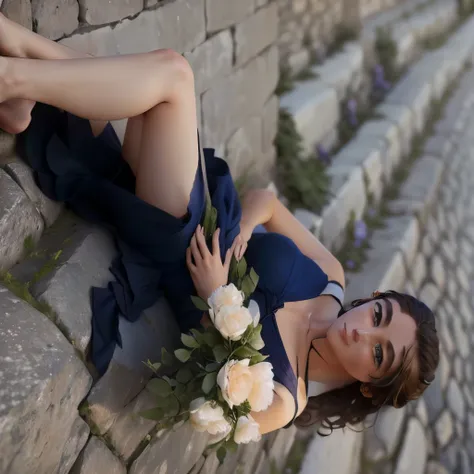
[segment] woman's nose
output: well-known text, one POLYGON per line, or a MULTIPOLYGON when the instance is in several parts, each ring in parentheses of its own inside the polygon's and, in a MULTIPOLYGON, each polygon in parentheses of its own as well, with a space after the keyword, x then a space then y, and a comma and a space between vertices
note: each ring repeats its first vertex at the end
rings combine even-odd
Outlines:
POLYGON ((353 329, 352 334, 352 335, 354 342, 358 342, 361 340, 366 339, 371 337, 373 333, 373 330, 359 329, 353 329))

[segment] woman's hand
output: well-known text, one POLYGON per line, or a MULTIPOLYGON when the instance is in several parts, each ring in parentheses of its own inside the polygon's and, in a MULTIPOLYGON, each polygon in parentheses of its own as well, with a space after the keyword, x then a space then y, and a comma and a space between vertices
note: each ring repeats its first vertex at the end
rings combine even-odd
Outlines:
POLYGON ((214 233, 212 241, 212 254, 208 248, 205 239, 202 226, 199 225, 191 240, 191 244, 186 253, 186 262, 198 295, 206 301, 217 288, 227 284, 230 264, 233 253, 237 244, 237 239, 235 239, 231 248, 227 252, 223 263, 221 259, 219 247, 219 242, 220 228, 214 233))
POLYGON ((243 257, 248 246, 248 242, 252 235, 254 228, 253 226, 246 224, 243 220, 240 223, 240 234, 236 238, 234 242, 236 243, 234 254, 238 262, 243 257))

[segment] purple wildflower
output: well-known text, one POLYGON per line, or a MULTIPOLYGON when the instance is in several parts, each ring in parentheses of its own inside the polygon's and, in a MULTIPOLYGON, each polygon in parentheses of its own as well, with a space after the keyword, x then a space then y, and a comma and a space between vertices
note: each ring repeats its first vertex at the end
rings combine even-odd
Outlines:
POLYGON ((358 105, 356 100, 354 99, 350 99, 347 103, 347 116, 349 124, 353 127, 357 127, 358 123, 358 119, 357 115, 358 105))
POLYGON ((374 72, 374 86, 376 90, 380 90, 385 92, 389 90, 391 87, 391 83, 389 82, 385 79, 385 72, 383 66, 379 64, 378 63, 375 67, 374 72))
POLYGON ((354 247, 356 248, 360 248, 362 245, 362 240, 360 239, 356 239, 354 242, 354 247))
POLYGON ((346 261, 346 268, 350 270, 354 269, 355 267, 355 263, 354 261, 349 259, 349 260, 346 261))
POLYGON ((318 145, 317 147, 317 151, 319 159, 325 163, 328 164, 330 163, 330 154, 328 150, 323 146, 322 145, 318 145))
POLYGON ((356 221, 354 228, 354 238, 357 242, 357 240, 364 241, 367 237, 367 227, 366 223, 362 220, 358 220, 360 221, 356 221))

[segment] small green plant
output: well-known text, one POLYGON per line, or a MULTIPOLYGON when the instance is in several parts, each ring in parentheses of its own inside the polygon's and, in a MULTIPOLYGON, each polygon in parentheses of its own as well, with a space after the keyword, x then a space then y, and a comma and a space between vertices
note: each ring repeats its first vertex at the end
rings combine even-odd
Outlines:
POLYGON ((283 193, 289 201, 292 208, 301 207, 319 213, 327 202, 331 183, 326 171, 326 166, 322 161, 312 157, 305 160, 301 136, 299 134, 292 116, 287 110, 281 108, 280 112, 278 132, 275 143, 277 150, 277 171, 278 181, 283 193))
POLYGON ((279 81, 276 88, 275 93, 280 96, 293 90, 295 84, 291 72, 289 65, 283 65, 280 70, 280 74, 279 81))
POLYGON ((376 32, 375 50, 379 59, 379 63, 383 66, 385 72, 385 76, 387 80, 393 83, 398 79, 400 72, 396 62, 398 51, 397 46, 392 37, 392 32, 390 28, 378 28, 376 32))
POLYGON ((311 67, 309 66, 302 70, 295 76, 295 80, 300 81, 305 81, 315 79, 319 77, 319 75, 312 71, 311 67))
POLYGON ((357 40, 359 35, 358 31, 354 27, 350 27, 346 25, 339 25, 336 29, 333 41, 332 42, 328 49, 328 54, 334 54, 338 52, 343 48, 344 44, 348 42, 357 40))

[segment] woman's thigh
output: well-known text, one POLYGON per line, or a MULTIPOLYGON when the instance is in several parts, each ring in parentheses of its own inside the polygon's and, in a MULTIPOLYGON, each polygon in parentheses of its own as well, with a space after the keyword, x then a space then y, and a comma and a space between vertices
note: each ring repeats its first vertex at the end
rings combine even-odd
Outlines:
POLYGON ((139 159, 135 166, 136 182, 136 193, 138 197, 178 218, 186 214, 198 164, 199 155, 198 148, 196 106, 194 91, 194 81, 191 72, 189 81, 184 84, 175 100, 157 105, 145 113, 141 126, 141 138, 139 159))

